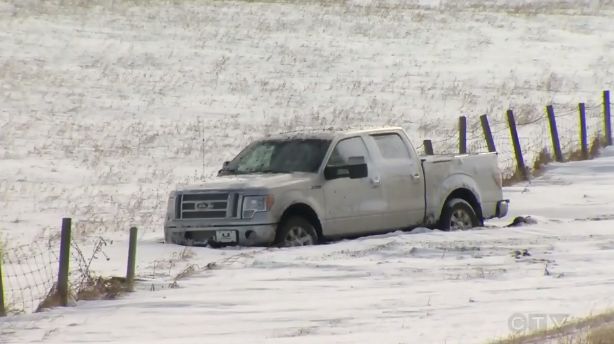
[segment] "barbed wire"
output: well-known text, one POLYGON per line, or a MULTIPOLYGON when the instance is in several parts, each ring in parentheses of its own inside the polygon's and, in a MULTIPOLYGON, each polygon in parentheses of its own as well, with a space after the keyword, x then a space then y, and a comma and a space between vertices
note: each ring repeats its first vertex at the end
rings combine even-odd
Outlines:
MULTIPOLYGON (((522 118, 515 120, 525 164, 531 169, 535 161, 541 158, 540 155, 545 153, 551 157, 554 155, 550 124, 545 110, 543 115, 530 118, 522 118)), ((562 154, 568 158, 582 150, 580 134, 580 112, 578 104, 571 104, 553 103, 553 107, 562 154)), ((496 150, 499 155, 499 166, 505 176, 511 176, 518 168, 507 119, 499 118, 490 119, 490 125, 496 150)), ((593 149, 593 145, 600 140, 603 135, 603 102, 599 103, 585 103, 586 130, 588 149, 593 149)), ((442 137, 436 135, 430 139, 436 154, 458 154, 458 128, 452 130, 448 130, 446 135, 442 137)), ((468 126, 467 135, 467 147, 469 153, 479 153, 488 151, 481 125, 475 124, 468 126)), ((416 147, 420 150, 425 147, 421 144, 416 147)), ((445 132, 441 128, 439 132, 445 132)))
POLYGON ((107 241, 101 237, 99 237, 93 247, 91 254, 87 256, 76 242, 71 242, 71 247, 70 254, 71 252, 70 266, 72 266, 69 276, 70 284, 73 294, 77 295, 79 291, 94 283, 94 276, 91 267, 94 260, 98 259, 101 254, 107 261, 110 259, 104 251, 103 248, 108 245, 107 241))

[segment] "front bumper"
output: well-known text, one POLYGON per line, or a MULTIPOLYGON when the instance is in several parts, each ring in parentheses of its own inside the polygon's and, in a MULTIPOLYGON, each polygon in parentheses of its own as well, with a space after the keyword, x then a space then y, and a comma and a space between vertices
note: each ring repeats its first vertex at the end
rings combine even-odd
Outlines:
POLYGON ((164 228, 166 242, 184 245, 195 245, 218 244, 249 246, 266 246, 274 243, 277 228, 277 224, 245 225, 211 227, 185 226, 174 224, 167 224, 164 228), (237 242, 229 243, 217 243, 215 234, 219 231, 227 232, 230 231, 236 231, 237 235, 237 242))
POLYGON ((496 217, 500 218, 506 216, 508 212, 509 208, 509 204, 511 202, 508 200, 502 200, 497 202, 496 213, 496 217))

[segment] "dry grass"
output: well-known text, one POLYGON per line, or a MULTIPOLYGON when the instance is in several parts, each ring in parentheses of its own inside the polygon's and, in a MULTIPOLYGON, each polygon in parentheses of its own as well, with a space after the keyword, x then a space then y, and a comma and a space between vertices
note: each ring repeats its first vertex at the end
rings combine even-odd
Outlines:
POLYGON ((559 327, 551 329, 537 331, 532 333, 521 335, 514 335, 508 338, 501 340, 492 342, 492 344, 540 344, 544 343, 561 344, 610 344, 614 343, 614 310, 612 310, 601 314, 584 318, 569 322, 559 327))
POLYGON ((614 343, 614 324, 610 324, 596 328, 589 333, 587 337, 588 343, 593 344, 609 344, 614 343))
POLYGON ((569 155, 567 159, 569 161, 578 161, 590 159, 596 157, 599 153, 600 148, 605 146, 605 139, 600 138, 596 136, 590 144, 586 157, 582 151, 583 150, 578 150, 572 151, 569 155))
POLYGON ((547 149, 542 149, 542 150, 538 155, 533 164, 533 168, 532 171, 533 175, 537 176, 542 174, 543 172, 543 168, 549 163, 553 161, 552 157, 548 151, 547 149))
POLYGON ((567 161, 579 161, 586 160, 591 157, 588 155, 585 156, 585 155, 582 150, 576 150, 571 152, 566 160, 567 161))
POLYGON ((47 309, 56 307, 61 306, 61 297, 55 285, 54 285, 45 298, 38 306, 35 312, 39 312, 44 310, 47 309))
POLYGON ((589 153, 589 155, 592 159, 592 157, 596 157, 599 153, 600 148, 606 146, 606 141, 605 137, 601 138, 599 137, 595 137, 590 146, 589 153))
MULTIPOLYGON (((516 169, 514 173, 510 176, 504 178, 502 182, 504 187, 513 185, 519 182, 525 181, 525 179, 523 175, 520 170, 521 169, 516 169)), ((529 175, 531 174, 528 170, 527 173, 529 175)))
POLYGON ((98 300, 105 299, 103 300, 115 299, 121 294, 130 291, 130 289, 126 279, 122 277, 113 277, 107 278, 99 277, 90 281, 77 292, 77 300, 98 300))
MULTIPOLYGON (((108 278, 100 277, 95 278, 89 278, 86 283, 82 284, 78 290, 69 294, 69 304, 73 304, 77 300, 108 300, 117 298, 120 295, 131 290, 130 289, 127 280, 123 277, 112 277, 108 278)), ((61 306, 61 296, 56 286, 54 285, 49 293, 36 309, 36 313, 47 309, 61 306)))

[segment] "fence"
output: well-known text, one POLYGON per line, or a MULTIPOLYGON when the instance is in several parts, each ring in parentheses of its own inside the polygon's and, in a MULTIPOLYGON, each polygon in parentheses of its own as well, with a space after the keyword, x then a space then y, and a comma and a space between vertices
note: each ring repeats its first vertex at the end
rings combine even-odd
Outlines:
POLYGON ((488 115, 482 115, 479 122, 470 127, 465 116, 459 117, 458 135, 436 140, 426 139, 419 148, 423 148, 425 154, 444 153, 448 154, 453 153, 464 154, 468 152, 475 153, 491 151, 499 153, 499 164, 505 179, 508 183, 520 180, 526 180, 545 163, 554 160, 559 161, 588 159, 596 154, 600 146, 612 145, 610 91, 603 91, 601 104, 578 103, 575 109, 565 104, 552 104, 545 106, 543 115, 535 118, 520 118, 512 109, 508 110, 504 121, 490 121, 488 115))
POLYGON ((71 218, 65 218, 62 222, 60 242, 51 240, 45 243, 36 242, 8 249, 0 247, 0 316, 6 316, 11 314, 28 313, 36 312, 49 307, 70 305, 71 300, 90 299, 105 293, 105 289, 118 289, 132 291, 134 282, 136 254, 137 228, 133 226, 130 230, 129 250, 126 277, 114 277, 107 279, 93 277, 90 271, 92 262, 102 250, 106 243, 101 237, 95 245, 91 255, 86 257, 78 245, 71 241, 71 230, 72 222, 71 218))

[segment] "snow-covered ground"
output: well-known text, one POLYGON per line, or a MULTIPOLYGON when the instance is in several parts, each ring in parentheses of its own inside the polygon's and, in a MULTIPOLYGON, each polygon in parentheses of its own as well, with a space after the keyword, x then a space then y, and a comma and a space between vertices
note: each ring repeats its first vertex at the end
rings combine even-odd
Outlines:
MULTIPOLYGON (((538 324, 552 326, 558 321, 594 314, 614 306, 614 173, 614 149, 609 148, 596 160, 550 165, 543 177, 505 189, 512 202, 512 215, 530 215, 538 223, 512 228, 502 227, 508 220, 491 221, 485 229, 449 233, 422 229, 411 233, 400 232, 304 248, 276 249, 245 248, 233 249, 184 248, 160 243, 160 235, 148 235, 140 241, 138 271, 141 279, 136 292, 114 301, 83 301, 73 308, 59 308, 42 313, 8 317, 0 321, 0 337, 3 343, 43 342, 58 343, 74 342, 147 343, 151 342, 186 343, 480 343, 520 330, 538 329, 538 324), (169 288, 172 278, 189 266, 194 270, 169 288)), ((115 261, 105 273, 123 273, 111 267, 124 259, 125 244, 118 243, 109 248, 109 257, 115 261)))

